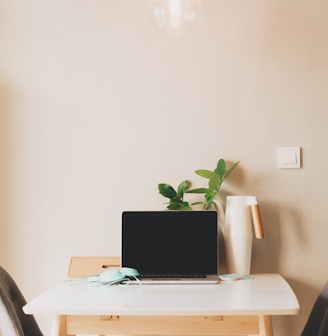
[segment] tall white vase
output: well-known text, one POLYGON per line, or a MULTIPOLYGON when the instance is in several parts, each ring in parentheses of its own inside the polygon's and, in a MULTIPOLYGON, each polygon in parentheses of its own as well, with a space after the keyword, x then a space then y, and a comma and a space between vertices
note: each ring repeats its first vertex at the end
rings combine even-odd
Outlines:
POLYGON ((226 205, 224 229, 224 239, 226 255, 227 268, 229 273, 235 273, 249 276, 251 267, 251 260, 253 236, 253 230, 251 206, 253 204, 257 204, 257 198, 250 196, 227 196, 226 201, 226 205))

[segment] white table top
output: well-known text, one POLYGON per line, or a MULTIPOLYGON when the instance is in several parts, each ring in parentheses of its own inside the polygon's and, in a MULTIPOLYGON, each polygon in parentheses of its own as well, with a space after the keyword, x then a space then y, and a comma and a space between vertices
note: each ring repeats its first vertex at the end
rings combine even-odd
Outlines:
POLYGON ((156 285, 152 284, 121 286, 116 285, 105 287, 83 284, 74 284, 62 283, 29 302, 23 309, 26 314, 79 315, 126 315, 161 316, 178 315, 182 316, 211 315, 284 315, 297 314, 299 307, 298 300, 288 283, 278 274, 258 274, 252 276, 252 279, 223 282, 218 284, 196 285, 156 285))

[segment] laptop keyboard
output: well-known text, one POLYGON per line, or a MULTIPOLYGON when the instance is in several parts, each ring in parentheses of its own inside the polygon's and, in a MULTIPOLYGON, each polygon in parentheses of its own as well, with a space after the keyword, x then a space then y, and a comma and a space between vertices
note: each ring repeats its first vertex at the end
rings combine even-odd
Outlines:
POLYGON ((170 278, 174 279, 185 278, 206 278, 206 275, 204 274, 141 274, 140 277, 146 279, 146 278, 161 279, 166 279, 170 278))

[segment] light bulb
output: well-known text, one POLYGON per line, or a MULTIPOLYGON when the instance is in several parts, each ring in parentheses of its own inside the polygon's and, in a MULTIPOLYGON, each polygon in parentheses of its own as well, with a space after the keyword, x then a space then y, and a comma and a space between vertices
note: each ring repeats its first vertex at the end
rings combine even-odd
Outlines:
POLYGON ((175 36, 180 36, 186 32, 187 30, 201 22, 203 17, 203 7, 202 0, 149 0, 149 9, 151 14, 152 20, 155 25, 159 30, 168 35, 175 36))

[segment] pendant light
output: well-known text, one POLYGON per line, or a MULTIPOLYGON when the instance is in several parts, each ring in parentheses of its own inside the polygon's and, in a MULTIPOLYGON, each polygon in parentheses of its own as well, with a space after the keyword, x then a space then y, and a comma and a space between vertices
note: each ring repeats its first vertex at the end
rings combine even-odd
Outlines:
POLYGON ((167 35, 174 36, 180 36, 184 34, 187 30, 191 29, 202 21, 203 15, 203 5, 202 0, 149 0, 149 8, 152 20, 156 28, 162 32, 167 35))

